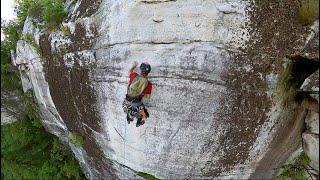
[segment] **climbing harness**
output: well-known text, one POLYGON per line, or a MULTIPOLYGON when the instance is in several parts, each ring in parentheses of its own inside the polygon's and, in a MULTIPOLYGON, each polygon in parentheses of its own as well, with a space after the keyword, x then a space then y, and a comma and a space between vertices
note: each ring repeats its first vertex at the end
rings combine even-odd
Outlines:
POLYGON ((124 98, 123 104, 122 104, 124 112, 127 116, 127 123, 130 124, 133 120, 135 117, 137 120, 137 122, 136 127, 140 127, 139 126, 144 124, 144 120, 142 119, 147 119, 149 116, 149 114, 143 103, 141 102, 130 101, 126 98, 125 100, 124 98))

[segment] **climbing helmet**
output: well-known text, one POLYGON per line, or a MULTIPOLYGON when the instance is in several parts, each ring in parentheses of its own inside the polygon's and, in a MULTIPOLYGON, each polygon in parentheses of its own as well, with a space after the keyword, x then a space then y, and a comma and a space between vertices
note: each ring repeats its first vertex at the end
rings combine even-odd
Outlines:
POLYGON ((145 62, 143 62, 142 64, 141 62, 140 69, 142 73, 150 73, 151 69, 151 67, 149 63, 145 62))

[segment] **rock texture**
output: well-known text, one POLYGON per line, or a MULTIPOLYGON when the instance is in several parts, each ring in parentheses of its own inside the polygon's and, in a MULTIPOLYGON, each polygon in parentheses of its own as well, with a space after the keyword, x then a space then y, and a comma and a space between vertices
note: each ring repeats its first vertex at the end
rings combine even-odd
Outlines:
POLYGON ((10 123, 20 120, 18 119, 22 119, 23 106, 24 105, 20 103, 19 98, 21 94, 20 92, 16 91, 14 92, 2 92, 1 95, 1 125, 10 123))
POLYGON ((319 113, 313 111, 309 111, 307 115, 305 121, 307 125, 307 129, 309 129, 312 133, 317 134, 319 134, 319 113))
POLYGON ((35 29, 26 22, 23 33, 32 32, 42 51, 43 60, 25 41, 18 42, 16 63, 25 75, 25 87, 33 89, 42 111, 43 119, 49 131, 57 135, 64 141, 69 142, 68 134, 73 130, 86 138, 83 147, 78 147, 69 143, 89 179, 135 179, 137 171, 148 173, 162 179, 224 179, 273 178, 280 167, 301 144, 301 133, 303 129, 306 112, 297 102, 286 102, 284 107, 279 101, 286 101, 278 97, 277 86, 278 74, 284 69, 282 59, 287 55, 295 54, 297 49, 303 49, 307 40, 309 27, 301 26, 294 15, 298 6, 289 0, 278 3, 263 1, 252 2, 248 1, 158 0, 141 0, 137 1, 121 0, 89 0, 76 2, 66 1, 66 10, 70 13, 63 24, 71 33, 56 31, 50 33, 35 29), (127 125, 121 105, 125 96, 128 80, 127 73, 133 61, 148 61, 152 67, 149 79, 153 84, 153 91, 150 101, 146 103, 150 116, 144 125, 138 128, 131 124, 127 125))
MULTIPOLYGON (((308 170, 308 174, 312 176, 307 179, 317 179, 319 172, 319 144, 318 146, 319 140, 319 69, 318 69, 304 80, 304 81, 300 88, 301 93, 305 96, 305 100, 302 103, 303 107, 307 109, 307 114, 305 118, 306 128, 305 133, 304 131, 302 135, 303 141, 303 151, 308 155, 311 160, 309 166, 313 168, 308 170)), ((314 49, 319 46, 319 22, 317 19, 311 27, 311 32, 307 39, 305 47, 302 51, 303 56, 308 58, 313 64, 319 68, 319 64, 314 64, 315 62, 319 63, 319 49, 314 49)))
POLYGON ((313 168, 309 173, 310 174, 314 174, 318 175, 319 173, 319 70, 318 70, 312 74, 307 78, 306 78, 304 82, 300 88, 303 92, 304 93, 308 94, 308 100, 303 102, 308 105, 304 105, 306 108, 308 112, 305 118, 306 128, 307 130, 302 134, 303 142, 303 150, 308 156, 311 160, 312 161, 308 164, 313 168))
POLYGON ((311 160, 310 166, 319 172, 319 135, 316 135, 309 132, 304 132, 302 138, 303 136, 303 148, 306 153, 311 160))
POLYGON ((319 102, 319 70, 317 70, 317 71, 307 78, 302 85, 300 89, 303 91, 308 92, 310 92, 311 97, 312 97, 317 100, 318 104, 319 102))

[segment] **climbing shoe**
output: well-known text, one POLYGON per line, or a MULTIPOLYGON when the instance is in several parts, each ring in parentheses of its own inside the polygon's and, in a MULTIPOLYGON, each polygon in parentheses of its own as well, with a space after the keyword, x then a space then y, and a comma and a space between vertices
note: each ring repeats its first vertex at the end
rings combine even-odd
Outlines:
POLYGON ((130 121, 133 121, 131 114, 130 116, 131 111, 129 110, 127 113, 127 123, 130 124, 130 121))
POLYGON ((138 127, 144 124, 146 122, 143 120, 138 120, 136 124, 136 127, 138 127))
POLYGON ((129 125, 131 121, 132 122, 134 120, 128 117, 127 118, 127 122, 129 125))

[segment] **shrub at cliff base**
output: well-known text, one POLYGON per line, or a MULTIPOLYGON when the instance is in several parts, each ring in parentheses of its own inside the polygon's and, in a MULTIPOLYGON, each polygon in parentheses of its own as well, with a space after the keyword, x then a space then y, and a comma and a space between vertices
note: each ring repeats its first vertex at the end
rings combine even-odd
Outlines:
MULTIPOLYGON (((26 106, 24 110, 24 118, 12 124, 1 125, 1 179, 85 179, 78 163, 72 155, 71 151, 67 147, 62 145, 57 137, 45 131, 44 127, 35 114, 34 102, 27 98, 26 106)), ((15 9, 18 17, 17 21, 13 21, 7 22, 1 19, 1 29, 5 37, 1 42, 1 90, 7 91, 22 90, 18 70, 11 65, 11 56, 10 49, 16 49, 17 40, 21 39, 21 29, 27 16, 31 14, 41 19, 43 18, 46 23, 55 25, 62 21, 65 15, 63 8, 63 1, 43 0, 14 0, 18 4, 15 9), (56 19, 49 18, 49 16, 54 18, 56 19)))
MULTIPOLYGON (((25 119, 11 124, 1 125, 1 173, 2 179, 86 179, 82 172, 78 163, 72 155, 71 151, 65 146, 63 146, 57 137, 45 131, 43 127, 38 125, 42 123, 38 121, 33 114, 25 114, 25 119)), ((32 103, 27 103, 25 113, 32 113, 31 109, 32 103)))
POLYGON ((72 143, 78 146, 82 146, 84 142, 84 137, 83 137, 77 133, 75 132, 70 132, 69 136, 71 143, 72 143))
POLYGON ((306 168, 310 162, 310 160, 308 156, 303 152, 302 152, 299 157, 295 160, 293 164, 284 165, 282 168, 283 169, 281 174, 276 178, 279 180, 285 180, 290 179, 299 180, 303 180, 307 179, 306 170, 307 170, 306 168))

